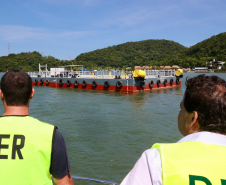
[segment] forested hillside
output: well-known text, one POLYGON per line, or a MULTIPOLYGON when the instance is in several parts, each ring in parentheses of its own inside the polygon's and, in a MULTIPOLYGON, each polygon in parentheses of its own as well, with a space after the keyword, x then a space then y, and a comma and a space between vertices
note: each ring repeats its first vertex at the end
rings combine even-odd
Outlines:
POLYGON ((133 42, 129 42, 115 46, 110 47, 89 52, 80 54, 76 59, 76 62, 85 64, 85 66, 90 66, 92 69, 98 66, 104 68, 104 67, 125 68, 129 66, 137 66, 135 65, 142 66, 147 65, 151 66, 156 65, 158 66, 160 61, 162 61, 169 56, 178 54, 181 52, 186 50, 187 48, 175 42, 166 40, 144 40, 146 41, 133 42))
MULTIPOLYGON (((166 40, 148 40, 136 42, 130 42, 114 46, 96 50, 91 52, 83 53, 76 57, 73 61, 74 64, 83 65, 88 69, 109 68, 114 68, 125 69, 126 67, 143 66, 179 65, 181 67, 197 67, 206 66, 206 62, 216 59, 216 61, 226 61, 226 33, 221 33, 221 34, 214 36, 199 43, 189 48, 187 48, 175 42, 166 40)), ((0 57, 0 72, 3 72, 14 69, 21 69, 25 71, 38 71, 38 65, 39 63, 48 65, 48 69, 51 67, 56 67, 64 65, 69 65, 72 63, 68 60, 60 60, 55 58, 51 56, 42 56, 39 52, 34 51, 34 52, 15 54, 9 54, 8 56, 4 56, 0 57)))
POLYGON ((44 64, 48 64, 48 69, 51 67, 57 67, 63 65, 69 65, 72 63, 69 61, 63 61, 55 58, 51 56, 45 57, 44 57, 39 53, 35 51, 34 52, 15 54, 10 54, 7 56, 0 57, 0 72, 4 72, 15 69, 18 69, 26 71, 38 71, 38 67, 39 63, 43 65, 44 64))
POLYGON ((177 65, 185 67, 198 67, 205 66, 207 61, 211 61, 216 58, 216 61, 226 61, 226 33, 221 33, 217 35, 198 43, 195 45, 182 52, 178 55, 172 56, 163 60, 161 63, 161 65, 165 64, 170 65, 176 64, 177 65))

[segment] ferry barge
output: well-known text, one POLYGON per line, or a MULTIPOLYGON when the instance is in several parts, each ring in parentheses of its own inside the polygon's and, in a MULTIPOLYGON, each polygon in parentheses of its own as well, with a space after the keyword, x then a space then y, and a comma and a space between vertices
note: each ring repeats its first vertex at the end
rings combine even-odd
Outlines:
POLYGON ((149 90, 156 88, 166 88, 174 86, 181 86, 181 81, 179 79, 183 77, 182 73, 184 72, 180 69, 176 70, 144 70, 124 71, 84 71, 86 70, 78 71, 73 71, 71 67, 77 67, 82 65, 73 65, 61 66, 57 68, 50 68, 50 71, 47 70, 47 65, 39 65, 39 72, 28 72, 32 79, 32 86, 46 86, 62 88, 72 88, 87 89, 100 90, 113 91, 132 94, 131 93, 142 91, 149 90), (42 67, 46 67, 44 71, 41 70, 42 67), (67 70, 68 66, 72 70, 67 70))

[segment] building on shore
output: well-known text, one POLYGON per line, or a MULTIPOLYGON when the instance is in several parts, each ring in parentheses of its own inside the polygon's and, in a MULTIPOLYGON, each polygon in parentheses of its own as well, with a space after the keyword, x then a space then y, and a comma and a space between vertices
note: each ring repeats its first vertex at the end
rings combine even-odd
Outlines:
POLYGON ((222 69, 223 64, 224 66, 225 61, 215 61, 215 59, 213 59, 213 61, 206 62, 206 66, 207 65, 209 69, 222 69))

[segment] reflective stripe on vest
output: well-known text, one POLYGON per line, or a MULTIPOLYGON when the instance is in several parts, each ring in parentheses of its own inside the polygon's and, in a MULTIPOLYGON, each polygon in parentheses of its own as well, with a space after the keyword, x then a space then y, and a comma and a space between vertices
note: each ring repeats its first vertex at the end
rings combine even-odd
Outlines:
POLYGON ((154 144, 152 148, 156 148, 160 154, 161 158, 162 170, 162 175, 163 185, 226 185, 226 171, 225 173, 226 165, 226 148, 225 146, 209 144, 199 142, 189 141, 185 142, 170 144, 154 144))
POLYGON ((54 126, 40 121, 29 116, 5 116, 0 118, 0 178, 1 184, 11 184, 24 185, 29 184, 36 185, 48 185, 52 183, 50 172, 51 157, 52 147, 52 141, 54 126))

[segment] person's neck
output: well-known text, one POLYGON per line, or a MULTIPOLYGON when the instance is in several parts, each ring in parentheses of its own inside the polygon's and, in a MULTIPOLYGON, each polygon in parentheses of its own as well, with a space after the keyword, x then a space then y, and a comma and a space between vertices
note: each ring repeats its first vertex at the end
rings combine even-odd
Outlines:
POLYGON ((5 109, 4 114, 2 116, 17 115, 22 115, 20 116, 29 115, 29 107, 27 106, 6 106, 5 109))

